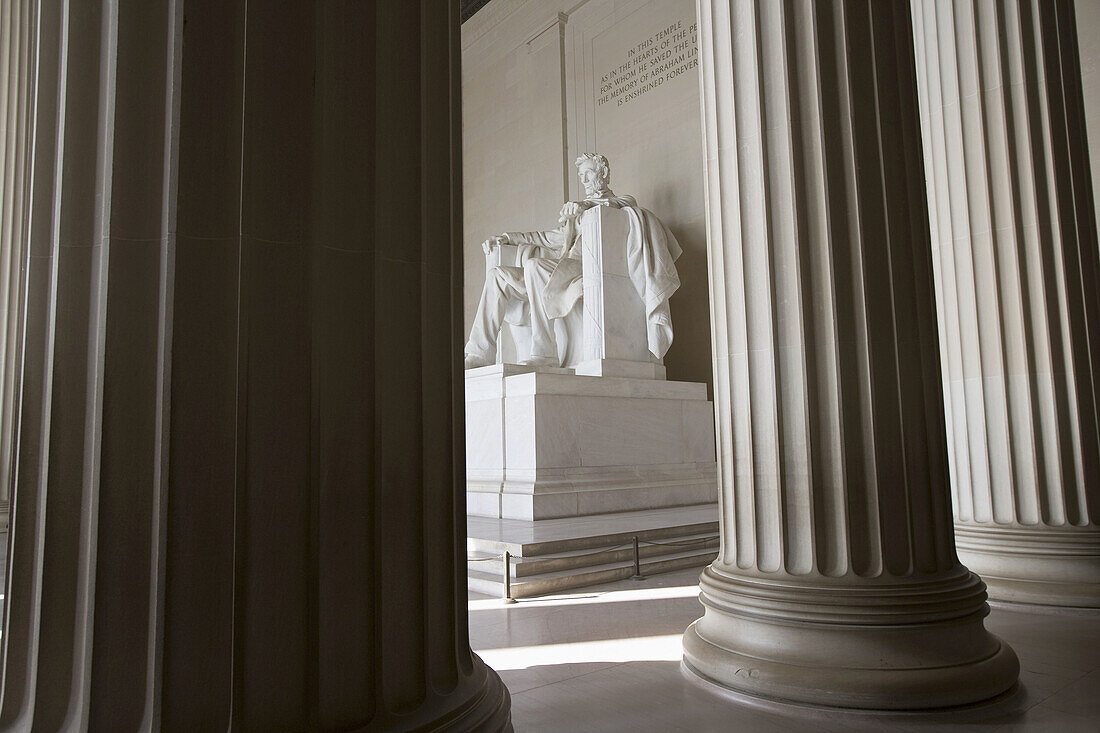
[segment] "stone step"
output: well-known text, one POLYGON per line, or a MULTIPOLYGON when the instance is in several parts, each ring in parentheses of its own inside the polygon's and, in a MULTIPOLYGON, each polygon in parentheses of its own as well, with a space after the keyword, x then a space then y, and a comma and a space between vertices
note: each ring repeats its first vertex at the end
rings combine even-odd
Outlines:
POLYGON ((635 535, 641 541, 668 541, 679 537, 718 533, 718 512, 716 503, 662 509, 535 521, 467 517, 467 551, 471 556, 476 554, 491 555, 507 551, 517 558, 543 556, 587 550, 598 550, 616 545, 630 543, 635 535))
POLYGON ((634 573, 633 538, 639 540, 639 558, 642 574, 647 575, 689 567, 701 567, 714 559, 718 548, 718 513, 716 504, 706 504, 568 518, 532 521, 468 517, 468 574, 470 590, 497 596, 504 595, 503 552, 512 553, 512 597, 519 598, 550 594, 631 577, 634 573))
MULTIPOLYGON (((604 540, 608 543, 600 549, 586 549, 527 556, 513 556, 512 561, 513 578, 518 578, 599 565, 633 560, 633 535, 620 542, 616 539, 604 540)), ((655 541, 639 536, 639 556, 644 559, 678 551, 712 549, 718 548, 718 533, 716 527, 706 531, 672 535, 656 540, 657 544, 649 544, 655 541)), ((503 571, 503 553, 477 551, 468 553, 468 557, 478 559, 470 566, 486 573, 501 575, 503 571)))
MULTIPOLYGON (((635 573, 632 555, 629 560, 605 563, 513 579, 511 585, 511 598, 525 598, 556 593, 629 578, 635 573)), ((642 575, 651 575, 691 567, 703 567, 713 561, 717 554, 717 548, 693 549, 643 557, 640 561, 642 575)), ((499 597, 504 596, 504 585, 501 569, 496 574, 475 568, 476 563, 470 563, 468 574, 469 590, 499 597)))

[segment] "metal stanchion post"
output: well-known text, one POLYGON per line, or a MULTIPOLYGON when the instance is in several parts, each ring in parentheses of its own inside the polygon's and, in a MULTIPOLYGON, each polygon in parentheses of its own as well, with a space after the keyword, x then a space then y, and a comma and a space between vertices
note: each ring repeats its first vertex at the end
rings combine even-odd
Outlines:
POLYGON ((639 544, 637 536, 633 536, 633 548, 634 570, 634 574, 631 579, 636 581, 645 580, 640 571, 640 565, 639 544))
POLYGON ((504 603, 509 604, 517 602, 511 595, 511 553, 505 550, 504 557, 504 603))

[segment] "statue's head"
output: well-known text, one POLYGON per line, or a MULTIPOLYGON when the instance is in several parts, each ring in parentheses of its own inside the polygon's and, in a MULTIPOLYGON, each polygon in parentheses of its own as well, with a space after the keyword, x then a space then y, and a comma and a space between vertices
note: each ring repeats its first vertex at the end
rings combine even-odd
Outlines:
POLYGON ((581 182, 584 187, 586 196, 594 196, 608 190, 610 179, 610 167, 607 158, 601 154, 589 153, 583 153, 575 161, 581 182))

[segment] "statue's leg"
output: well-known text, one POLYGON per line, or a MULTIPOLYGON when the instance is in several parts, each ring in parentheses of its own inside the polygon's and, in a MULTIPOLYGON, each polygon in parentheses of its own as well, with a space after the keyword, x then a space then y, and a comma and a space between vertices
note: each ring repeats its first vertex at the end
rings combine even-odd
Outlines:
POLYGON ((547 258, 535 258, 526 261, 522 270, 530 303, 531 351, 529 362, 560 366, 560 360, 550 321, 546 314, 543 301, 544 289, 554 270, 555 261, 547 258))
POLYGON ((476 362, 486 365, 495 363, 497 341, 507 313, 521 306, 528 299, 523 270, 519 267, 499 266, 489 270, 476 313, 470 335, 464 351, 468 357, 466 365, 471 366, 476 362))

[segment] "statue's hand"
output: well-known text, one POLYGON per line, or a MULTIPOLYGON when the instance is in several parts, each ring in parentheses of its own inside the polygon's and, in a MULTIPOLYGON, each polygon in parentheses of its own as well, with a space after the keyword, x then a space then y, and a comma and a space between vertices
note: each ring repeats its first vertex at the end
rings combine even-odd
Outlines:
POLYGON ((490 237, 482 243, 482 247, 483 251, 486 255, 490 254, 493 248, 508 243, 507 235, 496 235, 491 237, 490 237))
POLYGON ((564 204, 561 209, 559 215, 559 224, 563 224, 570 220, 574 220, 584 212, 596 205, 588 201, 569 201, 564 204))
POLYGON ((563 223, 568 220, 577 217, 581 212, 583 210, 579 202, 569 201, 564 204, 561 209, 559 215, 559 222, 563 223))

